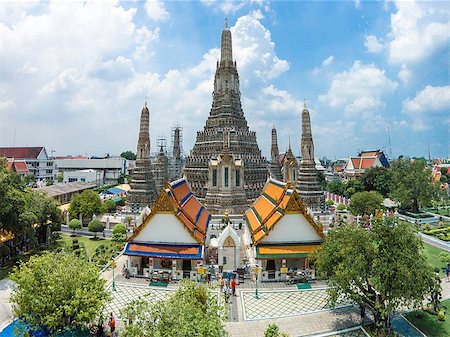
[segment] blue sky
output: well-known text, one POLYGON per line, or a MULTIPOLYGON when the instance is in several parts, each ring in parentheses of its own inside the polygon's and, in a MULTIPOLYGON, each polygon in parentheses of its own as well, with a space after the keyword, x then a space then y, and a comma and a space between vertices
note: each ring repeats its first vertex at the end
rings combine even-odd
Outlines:
POLYGON ((287 149, 289 138, 295 154, 299 153, 301 124, 300 115, 305 98, 311 115, 316 154, 320 157, 345 158, 363 149, 383 149, 391 155, 428 156, 428 143, 433 157, 449 157, 450 99, 449 69, 450 9, 445 2, 384 1, 305 1, 234 1, 62 2, 0 2, 0 146, 44 145, 57 155, 74 154, 101 155, 107 153, 116 154, 136 147, 140 111, 147 95, 151 114, 150 132, 153 152, 159 137, 170 137, 171 127, 178 124, 183 127, 184 153, 190 153, 198 130, 202 129, 210 109, 216 60, 219 56, 220 36, 226 17, 233 35, 233 50, 240 76, 243 109, 251 129, 255 131, 263 155, 270 155, 270 130, 274 124, 278 130, 280 151, 287 149), (388 141, 388 125, 390 130, 391 148, 388 141))

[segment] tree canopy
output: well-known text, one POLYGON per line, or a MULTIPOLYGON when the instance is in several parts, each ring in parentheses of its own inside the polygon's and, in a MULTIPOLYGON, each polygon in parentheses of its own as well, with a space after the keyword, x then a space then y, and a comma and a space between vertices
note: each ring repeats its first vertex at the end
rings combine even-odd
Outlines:
POLYGON ((68 227, 73 230, 73 234, 75 234, 75 230, 77 229, 81 229, 82 226, 80 220, 73 218, 75 219, 70 220, 68 227))
POLYGON ((358 192, 352 195, 350 202, 349 209, 352 214, 356 215, 360 215, 367 214, 367 215, 374 214, 376 210, 382 208, 382 203, 384 199, 380 193, 373 191, 367 192, 358 192))
POLYGON ((183 281, 175 293, 167 300, 152 304, 144 300, 137 300, 132 302, 121 312, 121 316, 125 323, 123 331, 121 335, 124 337, 161 337, 192 336, 215 337, 227 336, 222 319, 218 316, 219 308, 217 302, 217 297, 209 292, 204 286, 190 281, 183 281))
POLYGON ((17 288, 12 292, 11 300, 15 305, 15 311, 16 315, 34 329, 44 326, 53 333, 67 326, 78 327, 84 327, 86 323, 96 321, 101 313, 106 303, 110 300, 110 296, 105 289, 105 281, 100 278, 99 269, 92 264, 80 259, 72 254, 61 252, 59 253, 48 253, 38 256, 33 256, 26 262, 15 268, 10 277, 17 284, 17 288))
POLYGON ((113 237, 114 239, 119 241, 124 240, 125 236, 127 232, 127 229, 125 225, 118 223, 120 224, 116 224, 112 229, 113 237))
POLYGON ((391 191, 393 187, 392 175, 389 169, 382 167, 373 167, 366 170, 360 178, 361 182, 364 187, 365 191, 376 191, 382 195, 383 197, 387 197, 391 191))
POLYGON ((389 193, 390 198, 400 203, 401 208, 411 210, 414 212, 418 212, 420 207, 425 206, 431 203, 432 196, 436 192, 436 188, 433 183, 430 170, 425 168, 425 163, 420 160, 399 159, 392 162, 391 167, 391 171, 393 184, 393 188, 390 194, 389 193))
POLYGON ((99 195, 95 191, 91 190, 86 190, 81 193, 73 196, 70 203, 69 210, 70 216, 73 218, 79 218, 80 215, 86 218, 91 219, 94 214, 99 214, 104 213, 104 208, 99 195))
POLYGON ((319 250, 314 254, 312 259, 315 267, 323 277, 327 278, 330 285, 329 293, 331 302, 335 303, 340 299, 352 300, 367 307, 373 312, 376 324, 383 326, 386 331, 389 326, 389 315, 402 306, 413 305, 420 305, 435 284, 432 268, 428 265, 425 257, 422 253, 422 242, 408 223, 397 223, 392 219, 375 219, 371 231, 358 227, 347 225, 330 232, 319 250))
POLYGON ((136 160, 136 154, 131 151, 124 151, 126 152, 122 152, 120 156, 123 158, 127 159, 128 160, 136 160))
POLYGON ((47 237, 47 229, 54 230, 59 229, 60 221, 60 213, 57 207, 58 203, 54 199, 49 197, 45 194, 35 191, 30 191, 27 187, 27 181, 15 173, 8 170, 6 164, 6 160, 0 158, 0 228, 12 232, 13 236, 11 255, 17 254, 16 246, 22 250, 34 247, 39 242, 45 242, 47 237))
POLYGON ((104 226, 102 222, 100 220, 94 219, 88 225, 88 229, 89 231, 94 233, 94 238, 97 238, 97 233, 101 232, 104 230, 104 226))

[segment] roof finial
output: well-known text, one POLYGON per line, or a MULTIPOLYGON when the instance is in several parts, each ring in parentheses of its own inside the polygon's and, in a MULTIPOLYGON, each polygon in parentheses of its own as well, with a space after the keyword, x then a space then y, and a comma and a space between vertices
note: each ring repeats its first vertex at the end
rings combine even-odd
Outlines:
POLYGON ((288 147, 289 145, 289 150, 291 150, 291 146, 290 137, 289 135, 289 141, 288 145, 289 143, 288 147))
POLYGON ((223 28, 228 29, 228 21, 226 17, 225 20, 225 27, 223 28))
POLYGON ((304 100, 304 108, 306 109, 307 108, 306 105, 306 97, 304 100))
POLYGON ((147 107, 147 99, 148 97, 146 95, 145 100, 145 107, 147 107))

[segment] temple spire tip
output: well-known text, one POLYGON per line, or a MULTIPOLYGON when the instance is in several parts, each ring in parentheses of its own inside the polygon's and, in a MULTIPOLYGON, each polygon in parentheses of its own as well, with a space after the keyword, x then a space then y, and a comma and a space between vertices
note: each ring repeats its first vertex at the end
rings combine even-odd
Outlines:
POLYGON ((225 20, 224 29, 228 29, 228 21, 226 17, 225 20))

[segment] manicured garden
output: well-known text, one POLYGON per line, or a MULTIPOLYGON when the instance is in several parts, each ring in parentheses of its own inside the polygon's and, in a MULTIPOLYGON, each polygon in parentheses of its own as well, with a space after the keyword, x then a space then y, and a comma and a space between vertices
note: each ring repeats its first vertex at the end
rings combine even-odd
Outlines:
POLYGON ((420 330, 428 336, 439 337, 446 337, 450 336, 450 299, 443 301, 440 303, 446 308, 445 317, 445 321, 438 320, 438 316, 422 310, 414 311, 410 312, 405 315, 408 320, 413 324, 420 330))
POLYGON ((441 261, 440 256, 439 256, 441 252, 445 252, 445 251, 441 249, 424 242, 423 245, 424 247, 423 252, 427 258, 428 262, 432 267, 437 268, 438 268, 442 273, 446 266, 446 262, 441 261))

